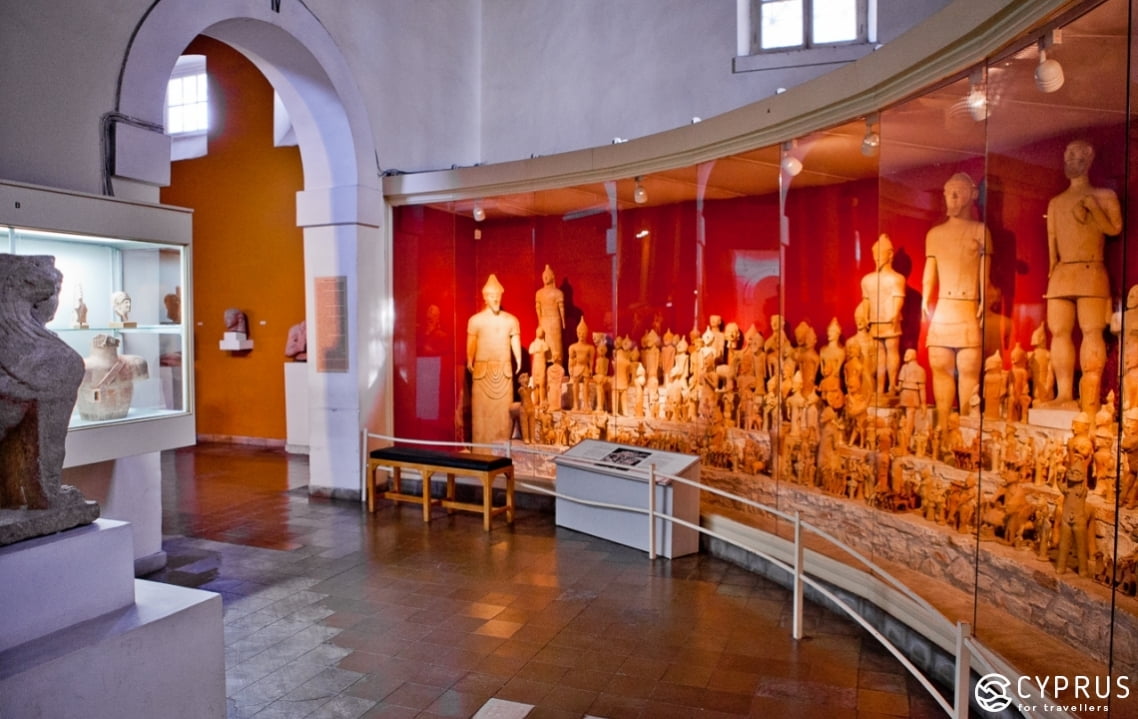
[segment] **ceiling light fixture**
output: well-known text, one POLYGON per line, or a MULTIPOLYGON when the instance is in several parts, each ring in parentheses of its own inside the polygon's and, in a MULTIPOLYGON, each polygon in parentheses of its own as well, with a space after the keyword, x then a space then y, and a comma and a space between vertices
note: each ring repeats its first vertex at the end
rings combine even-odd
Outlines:
POLYGON ((781 169, 792 177, 796 176, 802 171, 803 166, 801 161, 790 152, 798 146, 796 140, 788 141, 782 143, 782 150, 781 169))
POLYGON ((967 100, 969 111, 974 121, 979 122, 986 120, 989 114, 989 109, 983 68, 975 70, 970 76, 969 87, 969 94, 967 100))
POLYGON ((874 125, 879 122, 879 116, 876 112, 866 117, 866 132, 861 145, 861 151, 864 156, 871 157, 877 154, 881 142, 881 138, 878 132, 874 129, 874 125))
POLYGON ((648 197, 646 190, 641 183, 643 179, 642 176, 636 176, 635 181, 636 183, 633 196, 634 202, 637 204, 646 204, 648 197))
POLYGON ((482 222, 486 217, 486 213, 484 209, 480 204, 476 204, 473 209, 473 217, 476 222, 482 222))
POLYGON ((1047 49, 1056 43, 1055 31, 1050 31, 1039 40, 1039 63, 1035 70, 1035 81, 1038 89, 1045 93, 1051 93, 1057 91, 1063 86, 1065 78, 1062 66, 1056 59, 1047 57, 1047 49))

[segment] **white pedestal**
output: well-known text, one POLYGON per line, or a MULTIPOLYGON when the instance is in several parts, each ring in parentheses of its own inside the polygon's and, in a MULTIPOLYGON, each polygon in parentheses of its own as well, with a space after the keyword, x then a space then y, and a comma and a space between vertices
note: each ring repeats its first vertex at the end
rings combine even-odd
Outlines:
POLYGON ((159 452, 150 452, 64 470, 64 482, 75 485, 88 498, 100 502, 101 517, 129 522, 133 535, 135 576, 142 576, 162 568, 166 563, 166 555, 162 548, 161 456, 159 452))
POLYGON ((224 642, 221 598, 218 594, 134 579, 130 524, 102 518, 91 525, 0 548, 0 606, 4 607, 5 621, 0 622, 0 717, 50 717, 54 719, 221 719, 226 716, 224 642))
POLYGON ((285 397, 286 403, 286 451, 292 453, 309 454, 309 424, 307 366, 307 362, 290 362, 284 364, 285 397))
POLYGON ((125 522, 101 518, 92 524, 56 534, 35 538, 0 548, 0 605, 3 609, 5 620, 0 623, 0 652, 78 623, 132 604, 134 600, 133 546, 131 527, 125 522))
MULTIPOLYGON (((557 466, 555 486, 559 493, 584 500, 648 509, 648 481, 644 473, 654 463, 657 473, 676 476, 698 482, 700 477, 698 457, 592 440, 585 440, 553 460, 557 466), (626 471, 593 463, 614 461, 635 469, 626 471)), ((649 550, 649 526, 646 514, 631 511, 586 505, 558 497, 555 504, 556 524, 645 551, 649 550)), ((699 525, 699 488, 684 483, 656 481, 655 501, 657 513, 674 517, 694 525, 699 525)), ((656 550, 659 555, 672 559, 699 551, 699 532, 658 517, 656 521, 656 550)))
POLYGON ((222 339, 219 343, 219 349, 227 351, 238 351, 251 350, 253 347, 253 341, 248 339, 244 333, 229 332, 225 332, 222 339))

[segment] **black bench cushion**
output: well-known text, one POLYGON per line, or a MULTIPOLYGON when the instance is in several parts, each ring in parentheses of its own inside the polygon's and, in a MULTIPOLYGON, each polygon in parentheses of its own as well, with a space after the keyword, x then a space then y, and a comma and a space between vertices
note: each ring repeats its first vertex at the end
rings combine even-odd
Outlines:
POLYGON ((480 471, 491 471, 512 466, 512 458, 493 455, 442 451, 411 447, 400 447, 394 446, 372 450, 369 455, 371 459, 416 463, 450 468, 480 471))

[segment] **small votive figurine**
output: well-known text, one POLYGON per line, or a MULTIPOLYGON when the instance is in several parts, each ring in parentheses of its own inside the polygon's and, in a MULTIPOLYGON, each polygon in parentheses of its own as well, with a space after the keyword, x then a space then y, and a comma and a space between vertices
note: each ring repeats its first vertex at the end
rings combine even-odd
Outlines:
POLYGON ((137 322, 129 321, 129 315, 131 311, 131 299, 128 293, 124 291, 117 291, 112 294, 111 299, 113 313, 116 319, 108 324, 113 328, 132 328, 137 327, 137 322))
POLYGON ((76 287, 75 298, 73 309, 73 315, 72 328, 77 329, 86 329, 89 327, 87 319, 88 313, 88 308, 84 301, 82 285, 77 283, 76 287))

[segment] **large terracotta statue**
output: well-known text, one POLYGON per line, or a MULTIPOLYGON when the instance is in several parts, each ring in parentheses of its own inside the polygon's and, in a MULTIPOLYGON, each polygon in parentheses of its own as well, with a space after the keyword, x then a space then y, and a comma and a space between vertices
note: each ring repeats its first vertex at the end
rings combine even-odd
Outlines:
POLYGON ((944 429, 956 398, 963 413, 977 389, 982 363, 982 337, 979 319, 983 311, 991 245, 990 236, 984 224, 971 218, 972 206, 977 197, 977 188, 968 174, 958 173, 949 179, 944 186, 947 220, 928 231, 926 238, 926 260, 922 284, 922 311, 930 320, 926 341, 933 384, 937 427, 944 429))
POLYGON ((1113 190, 1091 187, 1088 174, 1095 152, 1089 143, 1078 140, 1068 144, 1064 153, 1064 168, 1070 187, 1049 201, 1047 213, 1047 230, 1050 265, 1047 292, 1047 324, 1052 336, 1050 352, 1057 386, 1056 403, 1069 404, 1074 402, 1075 348, 1072 335, 1077 322, 1082 338, 1079 350, 1079 364, 1082 374, 1079 390, 1081 409, 1093 415, 1098 409, 1102 372, 1106 363, 1106 350, 1103 335, 1110 309, 1110 291, 1108 275, 1104 262, 1105 236, 1119 234, 1123 228, 1119 201, 1113 190))
POLYGON ((894 248, 888 234, 882 234, 872 248, 875 270, 862 278, 861 287, 863 302, 866 306, 869 333, 877 344, 876 390, 880 394, 889 391, 895 392, 897 388, 897 377, 901 362, 900 349, 902 309, 906 290, 905 277, 892 268, 894 248))
POLYGON ((83 359, 45 326, 57 311, 62 274, 54 267, 54 257, 0 254, 0 334, 5 338, 0 343, 0 509, 17 511, 0 515, 0 545, 92 522, 99 516, 98 505, 85 501, 76 488, 60 484, 70 415, 83 374, 83 359), (51 510, 40 515, 34 510, 51 510))
POLYGON ((536 292, 535 299, 538 324, 543 330, 550 349, 550 361, 559 364, 563 362, 563 332, 565 324, 564 293, 555 286, 555 274, 547 263, 543 271, 542 276, 543 286, 536 292))
POLYGON ((119 355, 118 349, 120 342, 117 338, 99 333, 92 340, 91 354, 84 359, 85 371, 78 393, 76 408, 82 419, 98 421, 123 418, 128 415, 133 395, 133 386, 136 381, 148 378, 148 366, 144 357, 133 355, 119 355))
POLYGON ((513 394, 513 376, 521 364, 520 326, 517 318, 500 307, 504 289, 495 275, 491 274, 482 291, 485 307, 469 319, 467 331, 467 367, 473 378, 471 394, 472 410, 472 435, 474 444, 491 443, 509 439, 511 430, 510 406, 513 394))

